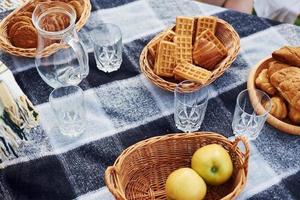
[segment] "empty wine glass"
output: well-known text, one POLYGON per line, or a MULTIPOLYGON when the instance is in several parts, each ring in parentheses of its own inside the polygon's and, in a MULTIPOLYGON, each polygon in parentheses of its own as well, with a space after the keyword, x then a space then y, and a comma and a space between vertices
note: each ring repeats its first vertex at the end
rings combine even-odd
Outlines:
POLYGON ((180 130, 187 132, 191 132, 199 130, 203 121, 205 114, 207 106, 208 98, 208 88, 206 87, 198 88, 193 88, 188 91, 187 92, 186 88, 196 84, 194 82, 186 80, 178 84, 174 92, 175 99, 174 103, 175 109, 174 116, 176 127, 180 130))
POLYGON ((233 132, 235 136, 240 135, 246 136, 249 140, 253 140, 257 138, 262 129, 270 111, 272 106, 271 100, 269 96, 264 92, 260 90, 254 89, 246 89, 239 93, 237 98, 236 105, 233 118, 232 126, 233 132), (249 98, 255 96, 258 98, 249 98))

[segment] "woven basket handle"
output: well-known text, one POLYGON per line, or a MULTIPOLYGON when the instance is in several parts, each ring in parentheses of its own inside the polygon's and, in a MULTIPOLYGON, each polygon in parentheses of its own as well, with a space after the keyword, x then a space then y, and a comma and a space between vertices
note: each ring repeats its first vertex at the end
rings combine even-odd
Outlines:
POLYGON ((120 193, 119 181, 118 181, 116 169, 114 166, 110 166, 106 169, 105 174, 105 181, 107 186, 109 190, 114 196, 117 200, 126 200, 126 197, 120 193))
POLYGON ((247 138, 243 136, 238 136, 237 138, 236 136, 234 143, 233 141, 233 145, 235 149, 239 147, 238 146, 239 142, 242 142, 243 146, 244 144, 245 152, 241 152, 243 158, 242 167, 245 171, 247 176, 248 169, 247 171, 248 167, 248 163, 250 154, 250 148, 247 138))

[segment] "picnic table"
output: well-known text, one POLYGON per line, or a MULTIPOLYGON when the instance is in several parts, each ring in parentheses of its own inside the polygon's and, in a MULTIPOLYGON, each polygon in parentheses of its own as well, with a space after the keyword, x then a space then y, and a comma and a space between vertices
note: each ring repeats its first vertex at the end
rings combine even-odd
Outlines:
MULTIPOLYGON (((107 200, 114 199, 106 187, 104 180, 104 173, 106 168, 111 165, 124 149, 133 144, 149 137, 179 132, 176 128, 173 117, 173 94, 156 87, 142 74, 139 68, 139 57, 144 46, 157 34, 174 23, 176 16, 182 15, 187 16, 214 15, 230 23, 238 33, 241 39, 241 49, 237 58, 230 68, 218 79, 210 85, 211 91, 206 114, 202 125, 201 130, 217 132, 227 137, 232 135, 231 125, 237 94, 246 87, 246 83, 249 72, 259 61, 284 45, 300 45, 300 28, 289 24, 281 24, 277 22, 197 2, 185 0, 142 0, 138 1, 126 0, 92 0, 92 13, 87 23, 80 32, 80 37, 86 45, 89 53, 89 60, 90 72, 87 78, 82 81, 80 86, 84 91, 88 123, 85 131, 80 137, 72 138, 60 134, 56 125, 55 117, 50 107, 48 100, 49 95, 52 90, 41 78, 35 68, 34 59, 17 57, 1 52, 0 58, 12 71, 18 84, 39 111, 41 119, 39 126, 28 135, 29 141, 22 144, 17 152, 20 157, 2 162, 3 169, 0 169, 0 199, 40 199, 58 200, 69 199, 98 199, 107 200), (107 74, 98 70, 94 59, 92 46, 88 36, 89 32, 97 27, 102 22, 108 22, 116 24, 120 27, 123 34, 123 63, 118 71, 107 74)), ((247 184, 239 199, 300 199, 300 137, 284 133, 266 124, 257 139, 251 143, 251 154, 247 184)), ((9 11, 4 11, 0 16, 5 16, 9 11)))

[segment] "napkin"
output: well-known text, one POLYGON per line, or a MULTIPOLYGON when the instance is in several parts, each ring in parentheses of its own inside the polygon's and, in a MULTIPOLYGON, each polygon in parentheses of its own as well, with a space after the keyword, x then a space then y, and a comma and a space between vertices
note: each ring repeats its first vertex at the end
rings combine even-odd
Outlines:
POLYGON ((38 119, 39 115, 30 101, 20 88, 15 79, 11 71, 0 61, 0 161, 2 161, 6 158, 12 155, 17 157, 16 151, 21 140, 28 140, 25 133, 32 128, 36 127, 38 124, 38 119))

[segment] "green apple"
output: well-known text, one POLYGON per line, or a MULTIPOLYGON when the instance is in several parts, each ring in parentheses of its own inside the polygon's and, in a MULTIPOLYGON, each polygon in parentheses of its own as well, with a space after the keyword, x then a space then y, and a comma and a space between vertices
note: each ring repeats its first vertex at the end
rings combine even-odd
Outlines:
POLYGON ((167 199, 170 200, 201 200, 205 197, 207 189, 206 185, 204 181, 193 169, 189 168, 181 168, 172 172, 168 177, 166 183, 166 191, 167 199))
POLYGON ((210 144, 198 149, 194 154, 193 154, 191 163, 192 169, 193 169, 204 179, 207 184, 216 185, 214 186, 220 185, 224 183, 231 177, 233 170, 233 166, 231 158, 227 151, 220 145, 216 144, 210 144))

